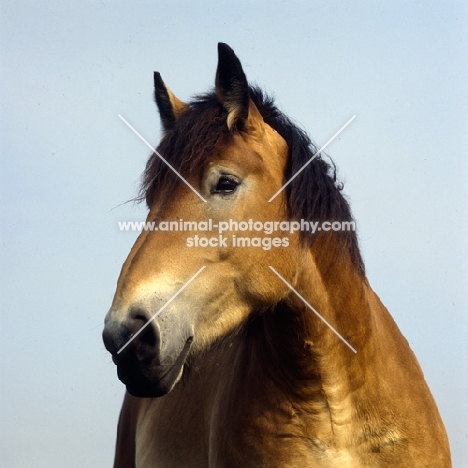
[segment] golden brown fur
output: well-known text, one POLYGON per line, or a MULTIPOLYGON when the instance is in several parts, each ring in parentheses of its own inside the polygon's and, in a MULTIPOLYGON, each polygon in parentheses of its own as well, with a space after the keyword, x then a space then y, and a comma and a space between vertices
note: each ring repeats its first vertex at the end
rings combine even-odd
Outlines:
MULTIPOLYGON (((447 468, 451 466, 448 442, 440 416, 415 357, 398 328, 366 280, 354 240, 329 232, 305 241, 299 233, 289 233, 289 247, 266 250, 255 248, 189 248, 184 242, 184 232, 142 232, 122 269, 113 304, 106 318, 105 343, 117 363, 127 387, 144 398, 126 394, 119 422, 115 468, 255 468, 331 468, 422 467, 447 468), (117 349, 201 266, 207 268, 154 322, 125 356, 118 355, 117 349), (353 354, 267 266, 272 265, 358 352, 353 354), (160 387, 160 368, 179 357, 184 344, 191 347, 179 377, 160 387)), ((251 99, 236 99, 236 93, 245 91, 244 83, 231 88, 229 82, 246 79, 232 50, 221 44, 219 73, 229 74, 217 79, 216 94, 228 123, 221 136, 213 141, 214 148, 206 165, 188 170, 189 181, 208 199, 205 204, 182 184, 173 183, 170 193, 158 193, 158 187, 146 185, 150 209, 148 220, 211 219, 216 222, 226 219, 286 220, 291 213, 286 190, 270 204, 266 201, 282 186, 291 153, 285 138, 268 124, 251 99), (225 172, 241 181, 233 196, 212 191, 225 172)), ((168 101, 176 102, 172 93, 162 91, 168 141, 189 108, 177 104, 182 113, 171 113, 168 101)), ((347 207, 337 189, 334 202, 347 207)), ((168 178, 164 177, 158 182, 167 189, 168 178)), ((147 182, 157 176, 151 170, 147 182)))

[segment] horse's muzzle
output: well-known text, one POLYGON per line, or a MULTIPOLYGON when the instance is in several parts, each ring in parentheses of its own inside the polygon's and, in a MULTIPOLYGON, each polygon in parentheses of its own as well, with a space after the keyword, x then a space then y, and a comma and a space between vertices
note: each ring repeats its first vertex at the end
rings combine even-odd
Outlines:
POLYGON ((192 336, 188 337, 179 347, 172 347, 161 352, 161 340, 159 328, 154 321, 148 321, 142 314, 134 314, 131 318, 124 322, 109 320, 105 325, 103 332, 103 340, 106 348, 112 355, 113 360, 117 367, 117 373, 119 378, 126 386, 128 392, 134 396, 141 397, 158 397, 167 394, 174 386, 182 376, 184 364, 193 340, 192 336))

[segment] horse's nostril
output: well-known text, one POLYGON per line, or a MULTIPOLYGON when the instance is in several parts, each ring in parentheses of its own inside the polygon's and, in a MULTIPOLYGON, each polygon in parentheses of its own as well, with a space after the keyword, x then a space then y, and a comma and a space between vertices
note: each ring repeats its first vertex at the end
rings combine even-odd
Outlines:
POLYGON ((157 343, 157 333, 152 320, 148 320, 143 314, 134 314, 129 324, 131 339, 135 336, 135 340, 142 344, 147 346, 154 347, 157 343))
POLYGON ((141 316, 136 316, 138 317, 133 318, 131 322, 130 327, 131 337, 132 337, 138 333, 139 333, 142 328, 148 323, 146 319, 145 318, 141 316))
POLYGON ((106 349, 112 354, 114 364, 120 364, 125 361, 132 360, 140 361, 155 357, 159 353, 158 348, 160 341, 158 330, 154 323, 150 320, 140 311, 136 311, 130 314, 124 322, 117 321, 108 321, 104 328, 103 335, 103 339, 106 349))

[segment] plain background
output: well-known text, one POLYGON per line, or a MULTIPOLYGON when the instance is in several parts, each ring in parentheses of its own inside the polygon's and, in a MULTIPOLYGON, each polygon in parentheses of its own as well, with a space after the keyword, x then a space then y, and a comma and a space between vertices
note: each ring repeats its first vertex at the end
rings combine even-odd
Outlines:
POLYGON ((117 221, 144 220, 145 207, 123 203, 135 196, 149 150, 116 116, 121 113, 154 145, 160 136, 159 118, 152 97, 152 74, 155 69, 182 100, 213 86, 218 41, 228 42, 238 54, 249 79, 275 94, 280 107, 307 130, 318 146, 324 143, 355 113, 357 119, 326 149, 337 164, 355 215, 369 280, 400 326, 419 359, 448 430, 455 468, 466 466, 467 454, 467 140, 467 4, 462 1, 329 1, 185 2, 151 1, 42 2, 2 1, 1 12, 1 232, 0 295, 2 342, 1 361, 1 465, 5 467, 109 467, 112 463, 117 419, 124 390, 101 340, 102 322, 113 296, 119 270, 137 234, 119 232, 117 221))

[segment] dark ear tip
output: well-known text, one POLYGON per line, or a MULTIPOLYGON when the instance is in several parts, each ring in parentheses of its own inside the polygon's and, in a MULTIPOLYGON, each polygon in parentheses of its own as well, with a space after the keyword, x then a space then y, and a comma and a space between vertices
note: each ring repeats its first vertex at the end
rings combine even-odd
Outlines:
POLYGON ((154 81, 155 85, 161 85, 163 82, 161 76, 159 72, 155 71, 154 74, 154 81))
POLYGON ((225 43, 221 42, 219 42, 218 45, 218 55, 234 55, 234 51, 233 50, 230 46, 225 43))

